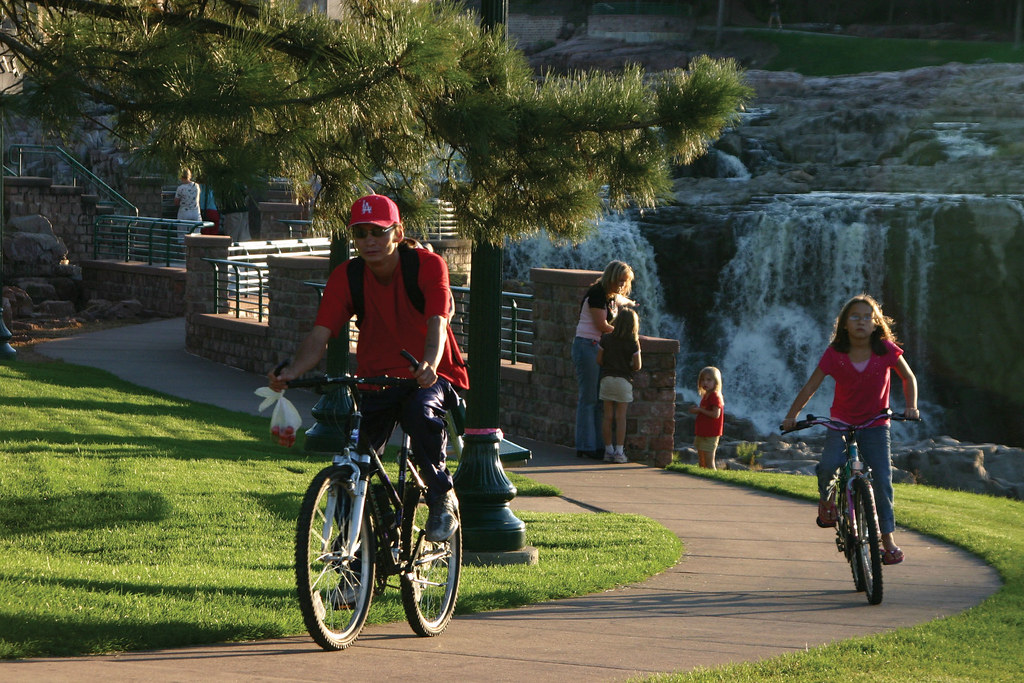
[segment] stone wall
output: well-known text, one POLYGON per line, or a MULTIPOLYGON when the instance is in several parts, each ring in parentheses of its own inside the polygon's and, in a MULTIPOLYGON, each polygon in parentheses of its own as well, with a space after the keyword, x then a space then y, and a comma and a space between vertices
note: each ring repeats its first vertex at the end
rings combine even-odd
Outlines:
POLYGON ((644 43, 668 41, 684 41, 692 38, 695 28, 695 23, 691 18, 651 15, 590 15, 587 20, 587 36, 598 38, 610 38, 632 43, 644 43))
POLYGON ((565 23, 564 17, 560 15, 556 16, 537 16, 522 14, 509 14, 507 27, 509 35, 513 38, 520 47, 531 45, 541 42, 552 41, 559 37, 565 23))
POLYGON ((168 317, 179 317, 185 314, 186 272, 184 268, 152 266, 143 263, 88 259, 80 262, 82 277, 81 288, 83 302, 95 299, 112 301, 136 300, 144 303, 144 308, 152 314, 168 317))
POLYGON ((173 184, 175 180, 150 176, 145 177, 134 177, 126 178, 118 192, 138 208, 139 216, 154 217, 163 217, 162 194, 162 189, 165 184, 173 184))
MULTIPOLYGON (((186 238, 188 265, 186 296, 186 349, 193 354, 259 374, 291 355, 311 328, 318 303, 317 291, 302 282, 309 280, 322 281, 327 277, 328 259, 322 257, 279 255, 268 258, 270 312, 266 323, 214 312, 212 297, 213 267, 203 257, 226 258, 229 237, 190 235, 186 238)), ((536 291, 534 305, 534 366, 502 364, 500 425, 511 437, 517 435, 572 446, 574 439, 576 383, 570 352, 581 293, 601 274, 596 272, 536 269, 530 273, 536 291)), ((671 460, 675 427, 675 360, 679 347, 678 341, 641 337, 644 367, 635 380, 635 401, 628 414, 626 451, 632 459, 663 466, 671 460)))
POLYGON ((73 262, 92 257, 93 223, 97 213, 95 196, 85 195, 82 187, 54 185, 50 178, 28 177, 5 177, 3 182, 4 192, 4 217, 9 219, 21 216, 42 215, 50 221, 54 234, 62 240, 69 250, 68 259, 73 262))
MULTIPOLYGON (((531 269, 531 279, 534 290, 534 363, 528 377, 519 377, 520 370, 502 368, 502 380, 508 379, 511 391, 501 393, 505 403, 502 414, 506 429, 536 439, 569 446, 574 446, 577 384, 570 351, 579 317, 579 303, 583 293, 602 273, 593 271, 545 269, 531 269), (529 390, 523 389, 522 384, 528 384, 529 390)), ((676 340, 641 337, 643 369, 635 375, 634 400, 627 413, 626 453, 633 459, 663 466, 671 461, 675 430, 675 367, 679 344, 676 340)))

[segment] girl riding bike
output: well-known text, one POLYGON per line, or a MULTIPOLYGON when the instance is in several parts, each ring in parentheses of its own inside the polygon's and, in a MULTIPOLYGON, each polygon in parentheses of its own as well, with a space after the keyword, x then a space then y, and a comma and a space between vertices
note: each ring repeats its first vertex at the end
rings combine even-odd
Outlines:
MULTIPOLYGON (((883 314, 878 303, 869 295, 861 294, 846 302, 836 320, 832 339, 814 371, 793 402, 782 424, 784 431, 793 429, 798 415, 820 386, 826 375, 835 379, 835 392, 830 416, 847 424, 861 424, 889 408, 891 369, 902 379, 906 418, 918 419, 916 377, 907 363, 892 331, 893 321, 883 314)), ((889 419, 880 418, 871 426, 857 431, 857 438, 862 458, 872 470, 880 529, 884 548, 883 563, 889 565, 901 563, 905 556, 894 540, 893 488, 890 455, 889 419)), ((829 430, 817 470, 820 500, 817 522, 820 527, 834 527, 838 518, 835 503, 828 495, 828 486, 834 473, 845 460, 845 434, 840 431, 829 430)))

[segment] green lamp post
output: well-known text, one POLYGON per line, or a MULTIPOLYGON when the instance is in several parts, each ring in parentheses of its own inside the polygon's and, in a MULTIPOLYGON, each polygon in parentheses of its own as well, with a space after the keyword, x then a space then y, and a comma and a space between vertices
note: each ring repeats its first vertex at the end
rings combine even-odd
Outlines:
MULTIPOLYGON (((311 411, 316 422, 305 434, 304 450, 314 452, 340 452, 348 442, 349 434, 353 426, 350 421, 354 400, 351 388, 344 385, 338 385, 322 395, 311 411)), ((337 338, 329 341, 326 357, 328 375, 346 374, 349 369, 349 351, 350 341, 348 324, 345 324, 337 338)), ((350 257, 350 243, 346 235, 335 233, 332 239, 329 263, 329 273, 350 257)))
MULTIPOLYGON (((470 552, 505 552, 521 550, 525 545, 525 524, 514 515, 508 504, 515 496, 516 490, 505 474, 500 461, 499 448, 502 437, 498 427, 499 409, 501 295, 501 247, 479 242, 474 248, 471 269, 471 293, 469 305, 469 364, 470 388, 467 403, 465 444, 459 466, 453 477, 460 504, 464 546, 470 552)), ((486 30, 504 30, 508 14, 508 0, 483 0, 481 26, 486 30)))
MULTIPOLYGON (((16 358, 17 352, 9 343, 13 335, 4 322, 4 311, 2 295, 0 297, 0 360, 12 360, 16 358)), ((4 278, 2 244, 5 219, 3 208, 5 195, 4 190, 4 177, 2 163, 0 163, 0 292, 2 292, 4 278)), ((3 114, 0 112, 0 162, 2 162, 4 147, 4 125, 3 114)))

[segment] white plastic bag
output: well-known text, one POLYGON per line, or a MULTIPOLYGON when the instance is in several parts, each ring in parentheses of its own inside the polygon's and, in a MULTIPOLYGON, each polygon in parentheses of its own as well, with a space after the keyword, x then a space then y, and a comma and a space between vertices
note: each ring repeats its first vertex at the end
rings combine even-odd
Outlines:
POLYGON ((292 403, 284 396, 284 392, 274 391, 268 387, 260 387, 253 393, 264 398, 258 410, 262 412, 273 403, 274 407, 271 417, 271 432, 275 440, 282 446, 290 447, 295 444, 297 430, 302 426, 302 419, 299 413, 292 403))

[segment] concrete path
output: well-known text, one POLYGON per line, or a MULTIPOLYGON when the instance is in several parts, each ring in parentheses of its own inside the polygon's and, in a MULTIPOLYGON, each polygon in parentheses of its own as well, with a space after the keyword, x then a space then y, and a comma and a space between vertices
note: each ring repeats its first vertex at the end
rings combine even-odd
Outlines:
MULTIPOLYGON (((634 464, 614 465, 577 460, 572 450, 509 435, 535 452, 533 461, 517 470, 539 481, 557 485, 564 494, 558 499, 518 498, 512 507, 522 510, 637 513, 658 520, 682 539, 687 549, 679 564, 645 582, 589 596, 457 618, 440 638, 417 638, 404 622, 367 628, 355 646, 341 653, 324 653, 307 637, 94 657, 18 661, 0 663, 0 680, 311 680, 340 675, 353 680, 396 680, 425 675, 463 681, 616 681, 637 675, 769 658, 841 639, 886 631, 957 613, 982 601, 1000 587, 996 573, 977 559, 950 546, 900 528, 897 538, 908 557, 902 565, 884 568, 884 603, 872 607, 853 589, 849 568, 835 548, 833 533, 814 526, 815 505, 634 464)), ((145 387, 241 410, 252 409, 251 391, 263 380, 193 357, 181 350, 181 321, 162 321, 48 342, 38 349, 48 356, 107 369, 145 387), (216 393, 192 394, 192 386, 219 387, 216 393), (139 351, 139 363, 126 362, 128 348, 139 351)))

